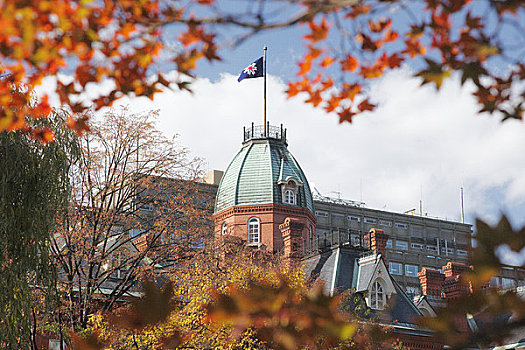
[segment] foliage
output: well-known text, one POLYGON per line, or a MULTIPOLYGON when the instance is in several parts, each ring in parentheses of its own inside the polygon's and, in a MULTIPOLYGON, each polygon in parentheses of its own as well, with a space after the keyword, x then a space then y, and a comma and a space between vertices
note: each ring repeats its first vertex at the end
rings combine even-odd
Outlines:
POLYGON ((187 259, 198 245, 206 245, 206 235, 210 228, 209 216, 210 208, 197 180, 200 173, 200 160, 188 157, 186 150, 175 143, 162 137, 153 122, 156 113, 133 114, 124 109, 108 111, 99 123, 93 123, 92 132, 80 138, 81 156, 77 165, 71 170, 72 194, 68 207, 59 218, 59 223, 50 244, 51 253, 58 270, 58 284, 61 297, 61 319, 64 326, 85 328, 90 314, 97 310, 109 310, 125 296, 138 291, 137 280, 169 271, 180 260, 187 259))
MULTIPOLYGON (((504 215, 498 224, 493 227, 478 219, 476 223, 476 245, 472 252, 472 263, 473 271, 464 276, 462 280, 465 288, 469 289, 469 293, 449 303, 446 308, 439 310, 436 318, 425 318, 420 322, 425 326, 437 331, 440 338, 452 347, 458 349, 478 346, 485 347, 489 345, 500 344, 514 331, 525 326, 525 300, 516 294, 514 290, 501 291, 494 287, 488 287, 490 279, 498 274, 500 270, 504 265, 497 254, 498 248, 505 245, 515 252, 520 252, 525 246, 525 227, 520 230, 514 230, 504 215), (481 321, 478 327, 470 332, 466 332, 467 318, 481 321)), ((519 267, 524 268, 525 263, 519 267)))
POLYGON ((68 173, 78 150, 77 140, 66 130, 64 115, 56 112, 46 120, 28 121, 32 126, 51 128, 55 134, 55 141, 45 145, 32 140, 19 132, 9 133, 4 131, 0 133, 0 239, 2 243, 0 250, 0 273, 4 282, 0 298, 0 347, 8 349, 28 348, 33 341, 31 334, 37 312, 46 311, 42 305, 52 296, 54 276, 52 262, 49 257, 47 245, 54 227, 57 211, 67 205, 70 189, 68 173))
POLYGON ((299 61, 298 79, 289 82, 288 97, 306 93, 306 102, 338 114, 340 122, 351 122, 354 116, 376 108, 365 90, 370 80, 381 76, 387 71, 400 68, 404 62, 415 62, 415 75, 439 88, 445 79, 456 71, 461 77, 461 83, 472 82, 481 112, 498 113, 507 118, 522 119, 523 89, 519 82, 525 78, 525 67, 522 52, 525 29, 522 24, 525 4, 521 1, 426 0, 420 3, 403 0, 362 0, 288 1, 262 0, 255 6, 247 0, 245 12, 238 7, 224 7, 219 0, 183 0, 167 2, 159 0, 129 1, 68 1, 62 0, 26 1, 8 0, 0 3, 0 107, 0 130, 22 130, 34 134, 33 130, 25 128, 25 114, 36 118, 50 114, 50 108, 46 94, 37 103, 29 104, 33 91, 46 76, 69 75, 58 79, 56 90, 62 104, 67 105, 76 116, 68 118, 69 127, 80 133, 88 129, 87 116, 82 113, 93 105, 98 109, 127 94, 151 97, 165 86, 188 90, 197 62, 203 59, 210 61, 220 60, 219 49, 223 43, 217 35, 224 28, 236 28, 235 35, 226 39, 233 46, 262 31, 305 25, 308 33, 302 38, 306 45, 306 53, 299 61), (164 62, 173 65, 179 74, 171 83, 159 68, 164 62), (89 98, 85 93, 86 89, 101 82, 109 83, 109 90, 98 89, 96 98, 89 98), (164 43, 176 41, 176 49, 172 50, 164 43), (495 65, 504 63, 506 69, 494 69, 495 65), (288 6, 275 12, 275 6, 288 6), (510 41, 510 36, 518 38, 519 42, 510 41))
MULTIPOLYGON (((238 258, 236 265, 218 266, 209 257, 195 260, 172 277, 173 298, 181 303, 176 308, 166 302, 165 309, 175 310, 166 321, 139 330, 128 325, 122 329, 122 323, 113 321, 115 316, 104 317, 100 313, 91 317, 90 326, 84 338, 79 338, 75 344, 83 350, 86 341, 103 344, 112 349, 122 349, 131 344, 139 348, 168 348, 261 349, 272 348, 297 349, 308 345, 312 348, 323 348, 351 335, 355 326, 344 319, 337 309, 339 299, 323 295, 319 288, 309 289, 302 269, 292 268, 269 262, 262 264, 253 262, 250 257, 238 258)), ((133 306, 124 312, 135 310, 133 319, 150 320, 151 310, 140 310, 133 306)), ((145 293, 144 300, 160 293, 150 291, 145 293)))

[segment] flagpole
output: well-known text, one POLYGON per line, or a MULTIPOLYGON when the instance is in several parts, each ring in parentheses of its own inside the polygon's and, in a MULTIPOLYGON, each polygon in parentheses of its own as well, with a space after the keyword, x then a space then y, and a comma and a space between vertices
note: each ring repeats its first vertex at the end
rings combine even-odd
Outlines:
POLYGON ((267 135, 267 131, 266 112, 266 60, 267 48, 265 45, 264 50, 264 54, 263 58, 264 64, 263 63, 264 68, 263 72, 264 78, 264 124, 263 122, 264 128, 264 132, 265 138, 267 135))

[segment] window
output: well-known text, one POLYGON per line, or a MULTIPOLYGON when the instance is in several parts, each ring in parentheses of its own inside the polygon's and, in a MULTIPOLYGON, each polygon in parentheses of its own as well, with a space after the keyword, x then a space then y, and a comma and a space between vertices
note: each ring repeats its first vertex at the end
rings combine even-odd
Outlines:
POLYGON ((499 285, 499 278, 495 276, 496 277, 492 277, 489 283, 489 286, 492 287, 498 287, 499 285))
POLYGON ((389 221, 384 220, 380 220, 379 225, 387 227, 392 227, 392 223, 389 221))
POLYGON ((284 193, 284 203, 289 204, 291 204, 295 205, 296 203, 295 199, 295 195, 294 191, 290 190, 286 190, 284 193))
POLYGON ((467 256, 468 254, 468 252, 467 251, 458 249, 456 252, 458 256, 467 256))
POLYGON ((513 279, 505 278, 501 278, 501 285, 502 289, 511 289, 515 288, 515 282, 513 279))
POLYGON ((408 227, 409 226, 405 223, 395 223, 395 227, 398 228, 407 229, 408 227))
POLYGON ((146 211, 150 211, 150 212, 154 210, 152 209, 154 209, 152 205, 146 204, 145 204, 141 206, 140 209, 146 211))
POLYGON ((412 243, 411 246, 412 248, 417 249, 424 249, 424 248, 423 244, 417 243, 412 243))
POLYGON ((386 243, 386 248, 391 248, 393 247, 392 242, 391 238, 390 240, 389 238, 386 243))
POLYGON ((356 234, 351 234, 351 244, 355 246, 356 246, 360 245, 361 241, 360 243, 360 236, 356 234))
POLYGON ((444 247, 443 252, 444 250, 447 255, 451 255, 454 254, 454 249, 452 248, 445 248, 444 247))
POLYGON ((385 304, 385 294, 382 285, 376 280, 372 286, 372 287, 370 295, 370 303, 371 301, 370 307, 373 309, 378 309, 380 310, 384 308, 385 304))
POLYGON ((348 219, 349 221, 360 222, 360 218, 355 216, 348 216, 348 219))
POLYGON ((395 246, 396 249, 404 250, 408 250, 408 242, 404 241, 396 241, 395 246))
POLYGON ((222 228, 222 235, 226 235, 228 233, 227 230, 227 224, 225 223, 223 223, 222 228))
POLYGON ((377 223, 376 219, 366 218, 364 218, 364 222, 368 224, 375 224, 377 223))
POLYGON ((405 264, 405 275, 411 277, 417 277, 418 270, 418 266, 412 265, 405 264))
POLYGON ((315 215, 319 217, 328 217, 328 213, 323 211, 315 211, 315 215))
POLYGON ((248 222, 248 243, 259 243, 260 239, 259 234, 259 219, 254 217, 255 218, 250 218, 248 222))
POLYGON ((343 214, 333 213, 332 216, 334 219, 343 219, 344 217, 344 215, 343 214))
POLYGON ((389 265, 389 270, 392 275, 401 275, 403 274, 402 265, 401 263, 390 262, 389 265))
POLYGON ((427 251, 436 252, 438 252, 438 247, 436 246, 427 245, 427 251))

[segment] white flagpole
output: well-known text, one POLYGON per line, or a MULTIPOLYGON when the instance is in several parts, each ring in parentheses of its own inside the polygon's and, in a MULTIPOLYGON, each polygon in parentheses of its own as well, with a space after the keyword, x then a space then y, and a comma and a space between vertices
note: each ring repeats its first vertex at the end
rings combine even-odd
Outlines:
POLYGON ((267 48, 265 45, 264 50, 263 62, 264 70, 263 68, 264 82, 264 124, 263 122, 264 128, 264 133, 265 137, 268 136, 267 133, 266 111, 266 60, 267 48))

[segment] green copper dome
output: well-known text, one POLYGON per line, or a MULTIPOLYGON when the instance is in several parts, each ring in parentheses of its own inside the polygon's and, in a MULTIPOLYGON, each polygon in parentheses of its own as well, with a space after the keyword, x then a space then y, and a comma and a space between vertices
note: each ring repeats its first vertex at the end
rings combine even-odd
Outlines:
POLYGON ((264 132, 261 126, 245 129, 243 146, 228 166, 220 182, 215 203, 215 213, 234 206, 260 204, 281 204, 302 207, 308 209, 313 213, 313 202, 311 192, 306 177, 294 157, 287 149, 285 129, 268 126, 264 132), (295 196, 291 202, 286 200, 284 192, 288 187, 292 189, 295 196))

